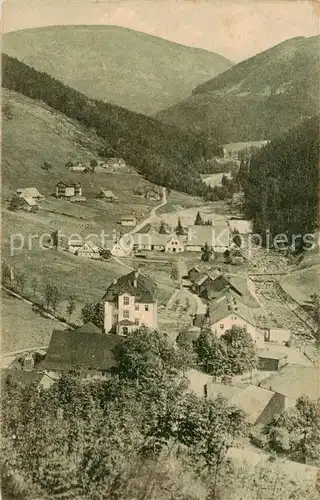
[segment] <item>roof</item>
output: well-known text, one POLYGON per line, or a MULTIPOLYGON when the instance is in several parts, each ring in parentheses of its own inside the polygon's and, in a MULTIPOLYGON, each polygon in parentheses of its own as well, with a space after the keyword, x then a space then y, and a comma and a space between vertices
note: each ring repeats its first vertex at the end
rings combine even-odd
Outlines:
POLYGON ((44 375, 42 372, 33 371, 29 371, 9 369, 4 369, 6 370, 1 370, 1 375, 2 383, 9 377, 13 383, 26 385, 39 384, 44 375))
POLYGON ((30 196, 23 193, 19 196, 19 199, 23 199, 29 206, 37 206, 37 201, 33 198, 30 196))
POLYGON ((80 245, 79 249, 81 249, 84 245, 88 245, 90 249, 94 252, 99 252, 99 247, 94 243, 90 240, 86 241, 85 241, 80 245))
POLYGON ((109 190, 105 190, 101 189, 99 192, 99 193, 103 193, 106 198, 117 198, 117 197, 113 192, 109 190))
POLYGON ((69 370, 73 368, 78 368, 102 370, 108 370, 117 365, 112 350, 123 340, 122 336, 102 334, 77 330, 67 331, 54 330, 51 338, 46 357, 39 365, 44 369, 58 371, 69 370))
POLYGON ((17 193, 20 193, 28 197, 34 198, 37 197, 43 197, 35 187, 29 187, 25 188, 21 188, 17 189, 17 193))
POLYGON ((257 357, 261 359, 268 359, 279 360, 284 359, 288 357, 288 355, 282 352, 270 352, 267 347, 266 349, 257 350, 257 357))
POLYGON ((318 399, 320 396, 320 388, 319 384, 320 376, 320 365, 319 363, 315 366, 301 366, 288 364, 279 371, 275 373, 261 384, 264 386, 276 392, 279 392, 287 396, 288 400, 288 406, 294 406, 298 397, 304 394, 312 399, 318 399))
POLYGON ((238 316, 250 324, 256 327, 256 321, 252 309, 243 303, 239 300, 237 300, 234 294, 227 293, 219 299, 209 304, 209 312, 211 321, 214 323, 218 322, 232 314, 238 316))
POLYGON ((254 424, 274 395, 275 392, 252 385, 251 384, 245 387, 240 387, 216 383, 211 383, 206 385, 207 393, 207 397, 213 398, 220 395, 229 401, 233 405, 242 410, 247 414, 247 418, 250 423, 254 424))
POLYGON ((195 284, 197 285, 201 285, 205 280, 209 278, 209 275, 205 273, 200 273, 194 281, 195 284))
POLYGON ((229 228, 225 225, 203 226, 194 225, 188 227, 187 246, 204 246, 206 242, 210 246, 224 246, 228 247, 230 238, 230 232, 229 228))
POLYGON ((80 186, 80 184, 75 182, 65 183, 67 182, 60 181, 55 185, 57 186, 62 185, 66 187, 71 187, 80 186))
POLYGON ((103 296, 103 300, 111 302, 115 300, 118 296, 127 293, 131 295, 135 296, 136 302, 149 303, 154 303, 156 300, 155 296, 156 294, 156 286, 154 282, 149 278, 144 275, 140 272, 136 271, 133 271, 128 274, 121 277, 114 283, 111 284, 107 290, 106 294, 103 296), (136 287, 134 285, 136 279, 136 287))
POLYGON ((241 409, 247 413, 247 418, 250 423, 254 424, 257 420, 274 395, 274 392, 254 385, 249 385, 243 389, 232 397, 232 402, 237 408, 241 409))
POLYGON ((241 234, 248 234, 252 233, 253 229, 253 225, 252 221, 248 220, 244 220, 229 219, 228 222, 230 228, 232 232, 237 231, 241 234))
POLYGON ((166 234, 162 234, 152 231, 144 233, 139 233, 139 232, 132 235, 133 239, 133 243, 137 245, 152 245, 165 246, 170 237, 166 234))
POLYGON ((87 322, 83 325, 82 326, 75 329, 74 332, 87 333, 94 333, 101 334, 103 333, 102 330, 91 322, 87 322))

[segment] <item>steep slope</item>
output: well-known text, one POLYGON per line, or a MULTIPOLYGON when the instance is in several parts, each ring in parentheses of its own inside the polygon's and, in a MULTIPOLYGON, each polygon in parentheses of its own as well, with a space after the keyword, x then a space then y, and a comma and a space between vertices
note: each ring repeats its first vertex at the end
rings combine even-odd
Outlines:
POLYGON ((104 156, 121 156, 149 181, 174 189, 201 196, 210 194, 212 190, 202 182, 196 160, 202 159, 206 146, 194 136, 145 116, 105 102, 93 100, 46 74, 41 73, 19 61, 3 53, 2 64, 2 85, 6 88, 13 90, 33 99, 44 102, 54 110, 79 123, 105 142, 96 152, 104 156))
POLYGON ((15 57, 38 70, 43 71, 91 97, 114 103, 135 111, 150 114, 173 104, 187 97, 194 87, 226 70, 231 66, 231 62, 222 56, 205 50, 188 47, 146 34, 115 26, 58 26, 24 30, 3 35, 3 51, 9 55, 15 57))
POLYGON ((171 124, 181 125, 187 129, 201 131, 216 138, 222 142, 271 139, 285 131, 307 117, 315 115, 318 108, 320 74, 319 67, 319 36, 308 38, 300 37, 288 40, 251 58, 236 65, 217 77, 197 87, 191 97, 172 107, 157 114, 157 118, 171 124))

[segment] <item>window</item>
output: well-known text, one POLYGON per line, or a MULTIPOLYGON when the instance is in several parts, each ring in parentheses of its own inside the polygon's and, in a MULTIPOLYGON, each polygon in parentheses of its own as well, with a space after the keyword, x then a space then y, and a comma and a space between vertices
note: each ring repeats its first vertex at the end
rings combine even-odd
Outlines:
POLYGON ((136 324, 134 325, 139 325, 139 318, 135 318, 134 323, 136 324))
POLYGON ((145 306, 145 311, 149 311, 149 306, 147 303, 145 306))
POLYGON ((124 310, 123 313, 123 318, 124 318, 128 319, 129 317, 129 311, 128 310, 124 310))
POLYGON ((124 297, 123 301, 124 305, 129 305, 129 297, 128 296, 124 296, 124 297))
POLYGON ((122 331, 123 335, 127 335, 128 333, 128 328, 127 327, 123 327, 122 331))
POLYGON ((139 311, 139 304, 135 304, 135 311, 139 311))
POLYGON ((220 329, 224 329, 224 324, 220 324, 220 329))

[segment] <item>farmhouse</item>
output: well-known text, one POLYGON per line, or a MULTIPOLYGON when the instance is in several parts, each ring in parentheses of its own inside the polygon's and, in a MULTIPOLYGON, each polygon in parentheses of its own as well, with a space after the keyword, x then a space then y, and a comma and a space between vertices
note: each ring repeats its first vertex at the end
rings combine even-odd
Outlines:
POLYGON ((29 199, 31 199, 37 202, 40 202, 44 200, 46 198, 41 194, 40 194, 38 190, 34 187, 29 187, 27 188, 18 188, 16 192, 19 197, 23 197, 29 199))
POLYGON ((144 195, 146 199, 151 200, 157 200, 157 201, 161 200, 162 196, 161 195, 157 190, 153 189, 150 189, 146 191, 145 195, 144 195))
POLYGON ((103 189, 99 191, 96 197, 98 199, 103 199, 110 202, 114 202, 118 201, 118 198, 112 191, 108 190, 103 190, 103 189))
POLYGON ((178 253, 184 252, 185 248, 185 244, 184 240, 186 239, 181 236, 173 235, 168 239, 168 240, 165 245, 165 252, 178 253))
POLYGON ((49 372, 59 372, 68 371, 72 369, 79 369, 87 371, 92 375, 106 375, 111 373, 116 365, 116 361, 114 357, 113 350, 122 340, 120 336, 103 334, 101 330, 91 323, 88 323, 79 328, 71 331, 66 330, 62 331, 54 329, 45 359, 39 363, 38 368, 49 372))
POLYGON ((235 294, 229 293, 210 303, 208 308, 209 312, 209 318, 212 332, 216 334, 219 337, 234 326, 245 328, 250 335, 255 343, 257 348, 264 348, 264 335, 258 330, 254 313, 252 309, 236 298, 235 294))
POLYGON ((78 165, 73 165, 69 167, 69 171, 76 172, 85 172, 89 169, 88 168, 86 165, 82 164, 76 164, 78 165))
POLYGON ((156 288, 155 283, 138 271, 134 271, 116 280, 110 285, 102 299, 104 306, 104 329, 105 333, 114 332, 125 336, 128 332, 136 329, 143 325, 153 329, 157 329, 157 309, 156 288))
POLYGON ((186 245, 186 251, 190 251, 201 252, 206 243, 214 252, 224 253, 223 252, 228 249, 230 241, 230 232, 229 228, 225 225, 207 226, 202 226, 194 225, 188 227, 188 233, 186 245))
POLYGON ((197 267, 192 267, 188 272, 188 277, 191 283, 194 283, 201 273, 200 269, 197 267))
POLYGON ((23 194, 19 196, 18 195, 14 195, 10 201, 9 208, 9 209, 14 211, 17 210, 22 210, 30 212, 34 212, 38 210, 39 208, 38 202, 34 199, 26 195, 23 194))
POLYGON ((82 197, 82 188, 80 184, 78 183, 70 183, 60 182, 56 184, 56 197, 61 198, 65 198, 70 199, 73 197, 82 197))
POLYGON ((170 236, 166 234, 162 234, 158 233, 155 229, 151 228, 148 232, 140 233, 135 233, 133 236, 133 249, 136 250, 165 251, 166 244, 170 238, 170 236))
POLYGON ((131 227, 135 227, 137 223, 136 217, 134 216, 125 216, 121 218, 120 224, 123 226, 131 227))
POLYGON ((76 243, 69 245, 68 246, 68 251, 79 257, 84 257, 94 259, 99 259, 100 257, 100 251, 98 247, 92 241, 88 240, 87 241, 76 243))
POLYGON ((245 412, 249 423, 255 426, 260 424, 265 425, 271 422, 275 416, 279 414, 285 409, 286 401, 285 395, 250 384, 244 387, 230 386, 217 383, 207 383, 204 389, 205 395, 208 399, 215 398, 220 395, 228 400, 231 405, 234 405, 245 412))

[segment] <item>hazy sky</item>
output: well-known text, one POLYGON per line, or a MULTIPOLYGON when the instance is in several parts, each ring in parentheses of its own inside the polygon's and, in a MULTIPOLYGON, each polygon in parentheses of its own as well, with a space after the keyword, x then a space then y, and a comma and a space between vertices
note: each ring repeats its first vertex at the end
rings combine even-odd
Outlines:
POLYGON ((70 24, 110 24, 128 27, 186 45, 204 48, 221 54, 234 61, 239 61, 294 36, 311 36, 319 33, 320 4, 318 0, 261 0, 187 0, 146 0, 142 1, 96 0, 51 0, 47 1, 7 0, 3 5, 2 28, 4 32, 39 26, 70 24))

